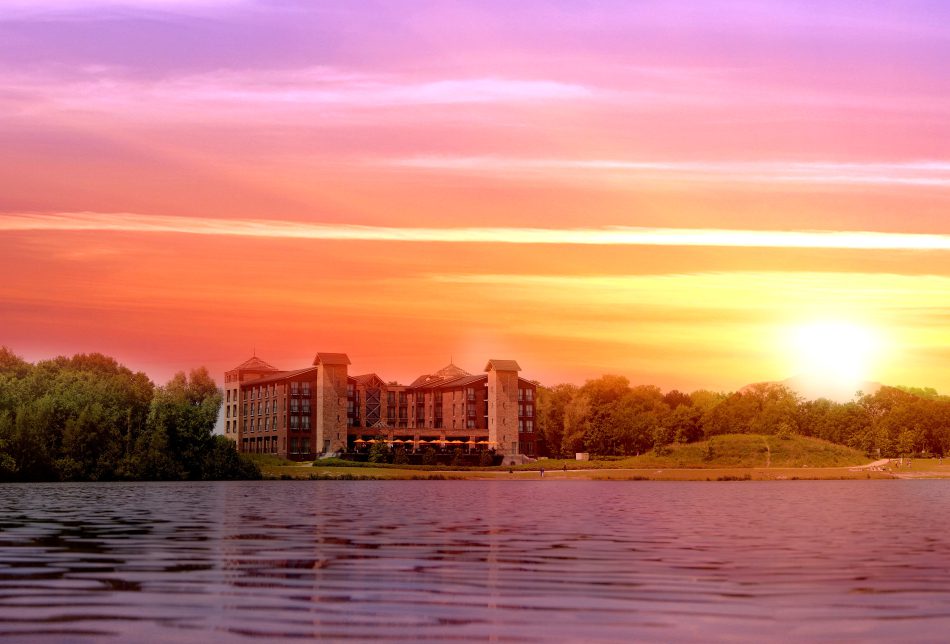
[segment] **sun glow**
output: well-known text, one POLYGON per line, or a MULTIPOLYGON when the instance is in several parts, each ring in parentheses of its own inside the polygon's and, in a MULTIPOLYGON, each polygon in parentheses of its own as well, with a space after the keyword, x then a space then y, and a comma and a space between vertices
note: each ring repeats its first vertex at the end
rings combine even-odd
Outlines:
POLYGON ((869 327, 849 322, 835 321, 821 321, 803 325, 794 329, 790 347, 798 375, 809 389, 808 394, 826 396, 831 398, 850 397, 871 377, 873 367, 881 352, 882 342, 878 334, 869 327))

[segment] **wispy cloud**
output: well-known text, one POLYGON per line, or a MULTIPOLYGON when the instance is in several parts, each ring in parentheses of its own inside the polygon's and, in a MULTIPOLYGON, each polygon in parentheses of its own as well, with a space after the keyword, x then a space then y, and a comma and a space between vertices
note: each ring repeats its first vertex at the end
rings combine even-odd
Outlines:
POLYGON ((462 243, 714 247, 847 249, 868 250, 950 250, 950 234, 919 234, 864 231, 814 231, 736 230, 693 228, 688 229, 614 226, 595 228, 470 227, 395 227, 253 219, 214 219, 121 213, 76 212, 48 214, 13 213, 0 215, 0 232, 35 231, 88 231, 179 234, 294 239, 431 243, 462 243))
POLYGON ((173 9, 177 10, 193 8, 207 8, 233 5, 248 4, 250 0, 1 0, 0 21, 7 19, 18 19, 26 16, 46 14, 52 12, 64 12, 75 13, 93 10, 114 8, 131 9, 173 9))
POLYGON ((328 67, 317 67, 284 71, 264 70, 221 71, 154 79, 134 78, 128 71, 113 67, 85 67, 71 72, 66 79, 57 71, 0 70, 0 98, 6 96, 9 108, 31 116, 45 113, 104 114, 131 120, 215 120, 235 116, 259 122, 263 113, 301 114, 312 120, 316 110, 322 116, 333 110, 343 111, 426 106, 513 104, 587 99, 597 91, 583 85, 538 78, 476 77, 429 79, 404 75, 355 73, 328 67))
POLYGON ((529 159, 521 158, 423 156, 417 157, 383 160, 383 164, 404 168, 518 178, 530 177, 557 180, 589 180, 598 176, 610 180, 620 177, 628 179, 724 182, 750 182, 824 184, 889 185, 950 187, 950 161, 867 162, 789 161, 708 162, 644 161, 613 159, 529 159))

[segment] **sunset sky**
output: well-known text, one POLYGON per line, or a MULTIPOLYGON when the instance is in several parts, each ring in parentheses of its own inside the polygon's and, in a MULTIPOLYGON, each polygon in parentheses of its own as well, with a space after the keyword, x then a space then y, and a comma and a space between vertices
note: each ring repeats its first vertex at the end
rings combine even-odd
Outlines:
POLYGON ((286 370, 309 365, 316 351, 348 352, 353 371, 405 382, 450 362, 478 372, 489 358, 515 358, 527 377, 551 384, 615 373, 668 388, 729 390, 822 367, 821 356, 862 363, 854 378, 950 390, 950 7, 944 2, 559 1, 319 2, 300 0, 0 0, 0 343, 31 360, 81 352, 102 351, 161 382, 178 370, 205 364, 218 376, 253 353, 286 370))

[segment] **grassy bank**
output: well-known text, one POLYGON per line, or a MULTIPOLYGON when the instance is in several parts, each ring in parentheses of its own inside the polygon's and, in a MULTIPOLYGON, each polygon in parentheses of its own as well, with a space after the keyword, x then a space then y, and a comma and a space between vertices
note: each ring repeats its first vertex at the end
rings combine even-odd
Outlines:
POLYGON ((797 436, 781 439, 774 436, 750 435, 722 435, 700 443, 671 445, 663 454, 650 453, 633 457, 586 461, 547 459, 519 466, 461 468, 446 466, 416 466, 352 462, 339 459, 322 459, 315 462, 296 463, 270 455, 255 455, 254 459, 267 478, 426 479, 464 478, 469 479, 540 479, 540 468, 546 469, 545 478, 616 480, 763 480, 889 478, 890 474, 883 472, 851 471, 852 467, 866 464, 869 460, 858 451, 824 441, 797 436))
POLYGON ((785 439, 764 435, 733 434, 717 436, 702 442, 670 445, 661 455, 651 452, 638 456, 581 462, 573 460, 546 459, 518 467, 531 470, 561 468, 566 465, 568 469, 635 469, 674 468, 697 469, 748 468, 825 468, 848 467, 866 464, 869 460, 864 454, 856 450, 822 440, 794 435, 785 439))

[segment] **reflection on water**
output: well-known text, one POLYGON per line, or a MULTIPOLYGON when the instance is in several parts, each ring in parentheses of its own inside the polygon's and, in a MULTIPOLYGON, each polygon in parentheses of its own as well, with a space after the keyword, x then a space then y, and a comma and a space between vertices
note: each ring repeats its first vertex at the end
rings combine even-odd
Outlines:
POLYGON ((539 481, 309 481, 221 483, 0 485, 0 636, 26 641, 182 641, 300 638, 436 640, 459 639, 612 641, 631 640, 940 640, 950 629, 950 486, 942 481, 697 483, 539 481))

